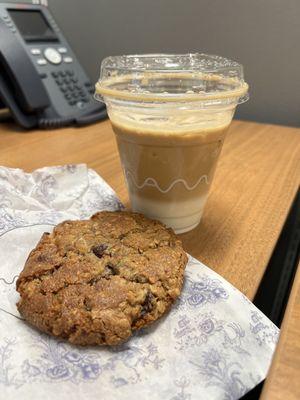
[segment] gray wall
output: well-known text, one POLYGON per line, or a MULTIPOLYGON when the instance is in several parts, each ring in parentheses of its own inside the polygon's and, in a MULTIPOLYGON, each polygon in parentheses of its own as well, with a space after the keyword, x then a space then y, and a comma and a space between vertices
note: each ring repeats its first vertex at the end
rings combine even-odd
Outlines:
POLYGON ((237 117, 245 119, 300 126, 300 0, 81 0, 49 0, 49 6, 76 53, 93 81, 97 79, 101 60, 106 56, 115 54, 157 52, 206 52, 226 56, 237 60, 245 66, 245 76, 251 87, 251 98, 249 102, 240 106, 237 117))

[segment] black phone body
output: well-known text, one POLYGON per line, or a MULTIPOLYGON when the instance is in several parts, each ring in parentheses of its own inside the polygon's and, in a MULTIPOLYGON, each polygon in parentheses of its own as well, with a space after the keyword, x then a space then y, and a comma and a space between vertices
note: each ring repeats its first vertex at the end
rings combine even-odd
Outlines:
POLYGON ((105 107, 93 99, 94 88, 67 41, 47 7, 40 5, 5 3, 0 3, 0 103, 9 108, 16 121, 25 128, 42 127, 56 127, 74 124, 86 124, 102 119, 106 117, 105 107))

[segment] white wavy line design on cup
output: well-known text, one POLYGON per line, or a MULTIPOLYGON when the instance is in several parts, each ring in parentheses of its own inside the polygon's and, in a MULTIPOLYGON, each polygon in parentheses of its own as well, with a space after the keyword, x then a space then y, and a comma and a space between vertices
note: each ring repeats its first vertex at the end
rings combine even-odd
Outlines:
POLYGON ((145 187, 145 186, 149 186, 154 187, 162 193, 166 193, 170 191, 176 184, 181 183, 185 186, 186 190, 191 191, 195 189, 200 183, 203 179, 207 185, 208 184, 209 184, 207 175, 202 175, 197 181, 194 185, 190 186, 189 185, 184 179, 180 178, 177 179, 172 182, 167 188, 168 189, 162 189, 154 178, 146 178, 142 184, 138 184, 135 179, 134 176, 131 171, 126 171, 126 176, 131 179, 135 186, 139 189, 141 189, 145 187))

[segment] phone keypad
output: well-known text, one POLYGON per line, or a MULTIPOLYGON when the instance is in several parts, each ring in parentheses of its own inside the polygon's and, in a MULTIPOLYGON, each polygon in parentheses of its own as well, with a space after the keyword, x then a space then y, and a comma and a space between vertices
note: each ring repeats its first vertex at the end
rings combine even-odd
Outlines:
POLYGON ((52 75, 60 90, 63 94, 70 106, 79 105, 81 109, 84 104, 89 102, 89 94, 90 92, 87 87, 81 86, 77 78, 72 70, 65 70, 63 71, 52 72, 52 75))

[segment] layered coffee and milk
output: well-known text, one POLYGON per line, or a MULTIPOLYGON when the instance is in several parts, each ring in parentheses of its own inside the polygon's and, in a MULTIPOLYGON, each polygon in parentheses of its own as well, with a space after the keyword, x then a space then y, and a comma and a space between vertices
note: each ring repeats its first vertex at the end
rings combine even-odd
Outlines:
POLYGON ((144 213, 149 216, 160 220, 180 233, 191 229, 199 223, 202 213, 204 204, 210 187, 227 128, 229 123, 213 127, 197 126, 192 130, 180 129, 180 123, 172 131, 169 118, 167 126, 162 122, 153 124, 153 128, 136 123, 131 125, 111 115, 111 121, 116 137, 125 177, 127 183, 132 210, 144 213))
POLYGON ((109 57, 102 62, 100 78, 96 86, 96 98, 105 102, 116 138, 129 194, 131 209, 163 222, 179 233, 191 230, 199 223, 221 150, 227 129, 230 124, 237 104, 247 100, 248 85, 243 81, 243 67, 235 62, 221 57, 203 54, 169 55, 165 54, 123 56, 109 57))

